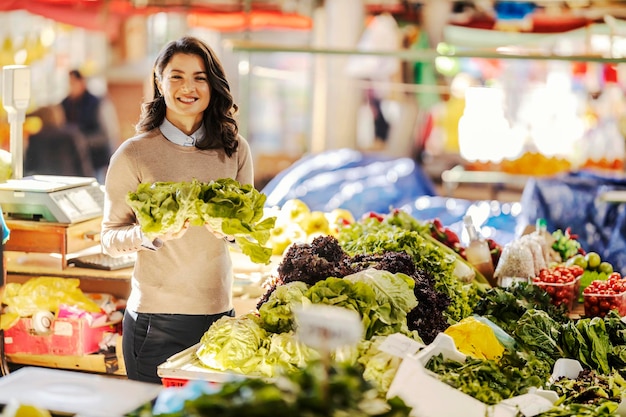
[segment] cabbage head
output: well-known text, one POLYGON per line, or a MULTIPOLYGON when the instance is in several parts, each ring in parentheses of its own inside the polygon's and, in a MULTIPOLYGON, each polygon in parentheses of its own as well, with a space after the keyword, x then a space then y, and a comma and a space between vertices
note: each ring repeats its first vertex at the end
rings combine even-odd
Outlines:
POLYGON ((295 319, 293 311, 294 307, 298 307, 310 302, 305 295, 309 285, 301 281, 294 281, 279 286, 272 292, 265 303, 259 308, 259 312, 263 327, 268 331, 276 333, 286 332, 294 329, 295 319))
POLYGON ((285 373, 296 372, 306 367, 308 363, 319 360, 321 356, 318 351, 300 342, 293 331, 271 334, 269 341, 268 351, 266 359, 267 364, 271 366, 276 375, 285 373))
POLYGON ((216 321, 203 336, 196 352, 196 356, 204 366, 213 370, 226 372, 230 371, 253 376, 266 376, 270 373, 266 367, 264 359, 267 353, 266 344, 269 337, 267 332, 261 327, 259 318, 253 312, 245 315, 234 317, 225 316, 216 321))

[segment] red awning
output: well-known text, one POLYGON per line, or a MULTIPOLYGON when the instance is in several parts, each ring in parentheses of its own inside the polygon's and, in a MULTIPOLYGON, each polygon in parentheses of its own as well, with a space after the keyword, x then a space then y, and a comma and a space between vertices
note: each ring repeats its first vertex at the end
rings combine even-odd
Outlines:
POLYGON ((286 14, 278 12, 266 11, 253 11, 249 13, 240 12, 228 13, 191 12, 188 16, 187 21, 190 27, 204 27, 226 32, 231 31, 273 29, 285 29, 308 30, 312 28, 312 20, 307 17, 295 14, 286 14))
MULTIPOLYGON (((593 20, 581 16, 577 16, 570 14, 564 14, 557 16, 540 12, 536 12, 531 16, 532 24, 532 30, 521 30, 521 32, 544 33, 548 34, 553 33, 561 33, 581 28, 593 23, 593 20)), ((493 17, 487 16, 481 16, 464 23, 453 23, 459 26, 464 26, 474 28, 492 30, 496 25, 496 21, 493 17)))
POLYGON ((31 13, 49 18, 62 23, 91 30, 105 32, 111 39, 119 35, 122 21, 129 16, 140 14, 145 15, 154 14, 160 12, 175 12, 180 11, 188 13, 188 24, 193 27, 205 27, 221 31, 276 29, 311 29, 312 23, 311 18, 291 13, 287 14, 265 4, 257 6, 253 3, 252 10, 247 13, 241 10, 240 6, 216 3, 210 6, 204 1, 201 6, 188 2, 184 5, 171 5, 163 7, 152 6, 142 7, 135 7, 130 0, 3 0, 0 4, 0 11, 26 10, 31 13))
POLYGON ((24 10, 36 15, 42 16, 56 21, 62 23, 95 31, 104 31, 109 37, 114 38, 119 34, 122 17, 105 8, 100 0, 94 1, 81 1, 69 2, 65 0, 32 0, 28 1, 18 0, 6 0, 0 3, 0 10, 5 12, 19 10, 24 10))

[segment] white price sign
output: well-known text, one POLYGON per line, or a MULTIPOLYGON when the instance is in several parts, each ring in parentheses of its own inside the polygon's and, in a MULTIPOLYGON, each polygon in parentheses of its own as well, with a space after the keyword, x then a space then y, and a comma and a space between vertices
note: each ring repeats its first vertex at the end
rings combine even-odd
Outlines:
POLYGON ((416 354, 420 350, 425 347, 425 345, 404 335, 397 333, 387 336, 385 339, 380 345, 379 350, 398 357, 403 358, 408 355, 416 354))
POLYGON ((296 335, 303 343, 314 348, 321 349, 332 350, 344 346, 357 344, 363 337, 363 327, 360 315, 355 311, 340 307, 318 304, 314 304, 296 310, 295 313, 297 326, 296 335))

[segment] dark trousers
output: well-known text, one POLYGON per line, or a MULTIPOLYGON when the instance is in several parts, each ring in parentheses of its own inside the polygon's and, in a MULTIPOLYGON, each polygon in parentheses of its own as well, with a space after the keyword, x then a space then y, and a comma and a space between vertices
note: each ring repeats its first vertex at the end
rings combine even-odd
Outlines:
POLYGON ((370 104, 374 120, 374 130, 375 138, 384 141, 388 139, 390 128, 390 124, 386 119, 383 113, 382 108, 382 104, 380 99, 372 95, 370 98, 370 104))
POLYGON ((212 315, 153 314, 149 313, 133 313, 127 310, 124 315, 122 346, 127 375, 129 379, 152 383, 161 384, 161 380, 157 373, 157 367, 165 362, 171 356, 199 342, 204 334, 214 322, 223 316, 234 316, 234 309, 224 313, 212 315))

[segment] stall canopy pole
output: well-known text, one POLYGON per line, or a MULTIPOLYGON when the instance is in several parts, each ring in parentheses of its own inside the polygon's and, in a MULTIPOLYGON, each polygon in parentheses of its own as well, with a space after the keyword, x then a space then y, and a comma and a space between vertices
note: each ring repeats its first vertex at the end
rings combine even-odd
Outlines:
POLYGON ((29 103, 31 92, 31 75, 29 66, 17 65, 3 66, 2 89, 3 107, 7 112, 10 125, 10 149, 12 165, 13 178, 19 179, 23 177, 23 124, 25 120, 25 114, 29 103))

